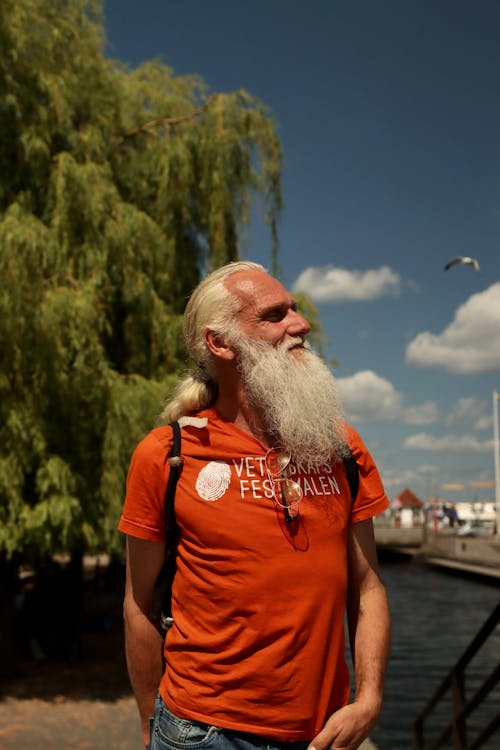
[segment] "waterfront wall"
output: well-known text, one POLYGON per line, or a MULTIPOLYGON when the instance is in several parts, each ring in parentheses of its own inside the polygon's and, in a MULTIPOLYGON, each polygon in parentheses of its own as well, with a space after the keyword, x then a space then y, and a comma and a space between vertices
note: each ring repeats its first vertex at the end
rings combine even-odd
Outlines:
POLYGON ((450 558, 473 564, 497 567, 500 571, 500 543, 492 539, 474 538, 462 538, 454 535, 430 534, 427 539, 420 549, 420 554, 426 556, 450 558))
POLYGON ((424 527, 408 528, 395 528, 375 524, 375 538, 380 559, 394 556, 411 557, 424 563, 440 566, 493 579, 500 580, 500 540, 493 537, 487 538, 459 537, 451 532, 437 532, 424 527))
POLYGON ((375 537, 377 546, 384 548, 420 548, 423 542, 423 527, 395 527, 375 523, 375 537))

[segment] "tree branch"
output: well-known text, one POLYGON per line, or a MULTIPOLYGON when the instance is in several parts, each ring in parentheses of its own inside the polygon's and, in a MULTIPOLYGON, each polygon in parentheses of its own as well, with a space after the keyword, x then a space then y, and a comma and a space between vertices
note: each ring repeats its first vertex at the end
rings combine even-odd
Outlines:
POLYGON ((120 146, 127 140, 133 138, 142 133, 153 134, 151 131, 158 127, 162 127, 169 129, 173 126, 196 119, 208 108, 217 95, 213 95, 207 99, 205 103, 190 114, 176 117, 166 118, 157 118, 143 124, 138 127, 131 130, 119 137, 116 142, 116 146, 120 146))

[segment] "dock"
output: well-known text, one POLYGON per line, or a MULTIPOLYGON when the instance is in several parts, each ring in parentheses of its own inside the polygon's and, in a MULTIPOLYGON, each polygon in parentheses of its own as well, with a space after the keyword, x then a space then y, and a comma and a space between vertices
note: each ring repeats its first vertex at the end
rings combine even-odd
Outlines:
POLYGON ((412 558, 419 562, 448 570, 480 577, 500 582, 500 540, 495 538, 471 537, 462 537, 455 534, 442 532, 436 533, 422 527, 398 528, 375 525, 375 537, 380 560, 390 557, 412 558))

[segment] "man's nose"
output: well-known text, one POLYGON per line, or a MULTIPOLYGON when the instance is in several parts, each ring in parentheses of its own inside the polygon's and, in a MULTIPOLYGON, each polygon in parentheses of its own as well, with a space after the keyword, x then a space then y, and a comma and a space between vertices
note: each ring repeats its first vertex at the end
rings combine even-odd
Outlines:
POLYGON ((306 318, 303 317, 299 312, 292 310, 289 311, 290 320, 287 331, 289 335, 301 335, 306 336, 310 331, 311 327, 306 318))

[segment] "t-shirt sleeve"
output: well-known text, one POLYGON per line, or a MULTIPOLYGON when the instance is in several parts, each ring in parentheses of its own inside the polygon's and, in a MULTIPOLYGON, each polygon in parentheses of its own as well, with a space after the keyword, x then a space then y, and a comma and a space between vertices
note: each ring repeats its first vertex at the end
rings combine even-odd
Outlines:
POLYGON ((126 495, 118 528, 123 533, 146 540, 155 541, 164 541, 166 536, 165 531, 165 493, 169 470, 168 455, 172 440, 168 438, 164 430, 154 430, 139 443, 132 456, 126 483, 126 495))
POLYGON ((359 479, 359 490, 351 511, 351 523, 357 523, 379 514, 386 510, 390 504, 381 480, 379 473, 372 457, 356 430, 349 426, 347 430, 347 441, 358 465, 359 479))

